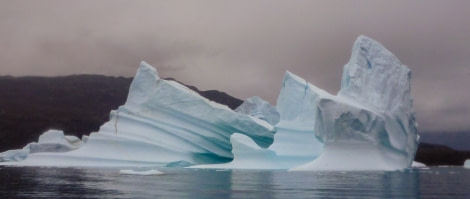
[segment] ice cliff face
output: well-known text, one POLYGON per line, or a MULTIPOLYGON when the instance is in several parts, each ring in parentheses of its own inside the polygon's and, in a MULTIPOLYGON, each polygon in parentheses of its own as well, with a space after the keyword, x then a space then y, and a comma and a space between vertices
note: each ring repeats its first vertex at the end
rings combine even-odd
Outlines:
POLYGON ((344 70, 341 89, 337 96, 322 96, 318 102, 315 126, 315 132, 317 136, 325 145, 324 151, 319 158, 307 164, 297 167, 292 170, 395 170, 410 167, 415 155, 418 142, 417 127, 412 106, 412 100, 410 96, 410 70, 405 66, 390 52, 377 42, 364 36, 360 36, 354 44, 350 61, 345 65, 344 70))
POLYGON ((269 149, 275 151, 277 155, 289 159, 285 161, 291 161, 292 165, 304 163, 314 159, 319 156, 324 145, 315 137, 314 128, 317 110, 316 106, 321 95, 326 92, 322 91, 308 82, 292 73, 287 71, 284 78, 277 102, 276 107, 280 114, 280 122, 275 126, 277 131, 274 138, 275 140, 273 144, 269 149))
POLYGON ((236 132, 249 136, 260 146, 265 148, 272 144, 274 132, 274 128, 267 122, 233 111, 226 106, 210 101, 184 86, 174 81, 160 79, 156 70, 146 63, 142 62, 131 85, 126 103, 117 110, 111 112, 111 119, 101 127, 99 133, 93 133, 86 139, 86 143, 77 150, 66 153, 37 153, 31 155, 19 164, 30 165, 48 165, 55 166, 59 165, 84 166, 119 166, 152 165, 161 166, 228 162, 234 157, 231 152, 230 135, 236 132))

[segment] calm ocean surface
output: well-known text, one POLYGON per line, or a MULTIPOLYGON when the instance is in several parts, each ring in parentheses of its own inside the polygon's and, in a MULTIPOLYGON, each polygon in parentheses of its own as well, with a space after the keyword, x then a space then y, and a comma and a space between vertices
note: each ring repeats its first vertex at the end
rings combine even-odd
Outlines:
POLYGON ((247 170, 202 170, 167 168, 159 169, 167 174, 158 176, 149 176, 127 175, 120 174, 118 169, 99 169, 0 167, 0 198, 127 198, 131 199, 138 198, 265 198, 396 198, 470 198, 470 170, 459 167, 436 167, 426 170, 413 170, 401 172, 300 172, 247 170))

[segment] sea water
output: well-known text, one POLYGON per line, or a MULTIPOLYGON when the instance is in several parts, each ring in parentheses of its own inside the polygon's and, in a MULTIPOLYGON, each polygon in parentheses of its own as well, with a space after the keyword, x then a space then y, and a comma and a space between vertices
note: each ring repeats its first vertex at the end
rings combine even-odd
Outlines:
POLYGON ((433 167, 429 169, 417 169, 389 172, 288 172, 284 170, 215 170, 172 168, 158 168, 166 174, 145 176, 137 175, 125 175, 120 173, 118 169, 70 168, 7 167, 0 167, 0 198, 123 198, 190 198, 194 199, 203 198, 330 198, 463 198, 470 198, 470 170, 459 167, 433 167))

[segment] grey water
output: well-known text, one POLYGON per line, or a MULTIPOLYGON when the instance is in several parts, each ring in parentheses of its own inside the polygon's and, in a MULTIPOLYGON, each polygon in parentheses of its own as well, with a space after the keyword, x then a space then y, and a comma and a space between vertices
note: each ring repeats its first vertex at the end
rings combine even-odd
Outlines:
POLYGON ((281 170, 202 170, 178 168, 159 168, 166 174, 153 176, 128 175, 120 174, 118 169, 48 168, 26 167, 0 167, 0 198, 116 198, 190 198, 194 199, 205 198, 313 198, 452 198, 470 198, 470 170, 459 167, 433 167, 429 169, 418 169, 390 172, 289 172, 281 170))

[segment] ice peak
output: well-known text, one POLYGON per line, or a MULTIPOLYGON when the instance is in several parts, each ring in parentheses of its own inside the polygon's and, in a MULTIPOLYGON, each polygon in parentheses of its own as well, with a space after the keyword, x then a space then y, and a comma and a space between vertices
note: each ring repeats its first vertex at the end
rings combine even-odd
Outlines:
POLYGON ((126 103, 127 105, 140 104, 147 99, 148 94, 149 91, 153 90, 152 88, 156 87, 156 82, 160 79, 157 71, 155 68, 144 61, 143 60, 140 64, 135 76, 130 86, 128 97, 126 103))
POLYGON ((341 89, 338 95, 346 96, 375 109, 380 110, 392 110, 394 105, 403 103, 407 106, 411 103, 409 102, 410 76, 410 70, 398 60, 398 58, 378 42, 365 36, 361 35, 354 43, 350 60, 344 67, 342 80, 341 89))
POLYGON ((296 82, 301 85, 306 85, 307 83, 307 81, 300 77, 289 71, 286 71, 283 81, 283 87, 284 87, 287 81, 292 81, 296 82))
POLYGON ((143 71, 150 72, 152 74, 153 74, 157 77, 159 77, 157 70, 152 66, 146 62, 145 61, 141 61, 140 65, 139 66, 138 71, 140 71, 145 72, 143 71))
POLYGON ((406 168, 410 166, 415 154, 417 146, 417 135, 416 124, 410 94, 410 70, 399 61, 396 56, 379 43, 361 34, 353 45, 351 58, 344 67, 341 88, 337 96, 328 96, 321 93, 316 107, 318 107, 314 129, 316 136, 325 143, 322 155, 315 160, 311 162, 293 169, 294 170, 394 170, 406 168))

